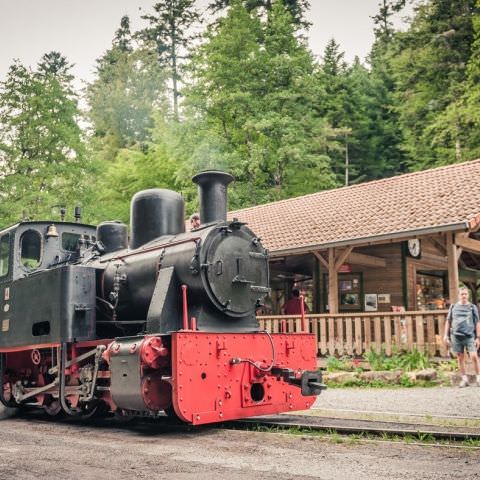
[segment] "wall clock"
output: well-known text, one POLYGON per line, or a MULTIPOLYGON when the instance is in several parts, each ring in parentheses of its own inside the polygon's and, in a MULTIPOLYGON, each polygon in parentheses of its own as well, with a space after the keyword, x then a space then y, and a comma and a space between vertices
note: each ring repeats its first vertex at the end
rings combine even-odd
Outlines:
POLYGON ((407 241, 407 250, 409 255, 414 258, 420 258, 421 254, 421 243, 419 239, 411 239, 407 241))

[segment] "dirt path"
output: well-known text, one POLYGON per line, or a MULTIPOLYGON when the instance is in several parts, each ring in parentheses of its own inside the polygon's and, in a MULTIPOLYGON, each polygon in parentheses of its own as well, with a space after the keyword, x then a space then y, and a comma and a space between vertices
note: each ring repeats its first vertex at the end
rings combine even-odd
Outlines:
POLYGON ((49 422, 41 419, 11 418, 0 422, 0 479, 47 479, 117 480, 143 478, 214 480, 219 479, 305 479, 309 478, 358 480, 371 479, 480 479, 480 452, 458 449, 411 446, 391 443, 337 444, 316 438, 255 432, 229 431, 205 428, 193 432, 183 431, 168 431, 157 425, 141 423, 124 427, 107 424, 100 426, 49 422))

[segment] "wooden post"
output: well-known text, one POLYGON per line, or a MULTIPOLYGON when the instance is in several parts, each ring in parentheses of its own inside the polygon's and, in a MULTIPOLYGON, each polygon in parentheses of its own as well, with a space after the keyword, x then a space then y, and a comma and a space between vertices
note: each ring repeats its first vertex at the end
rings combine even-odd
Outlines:
POLYGON ((329 248, 328 253, 328 263, 329 285, 328 299, 329 313, 334 314, 338 313, 338 276, 337 271, 335 267, 335 252, 334 248, 329 248))
POLYGON ((458 293, 459 280, 458 261, 458 251, 456 246, 453 240, 453 234, 450 232, 446 232, 446 245, 448 268, 449 297, 451 305, 457 301, 458 293))
POLYGON ((339 309, 338 300, 338 271, 343 263, 351 253, 354 247, 347 247, 336 256, 335 248, 328 248, 328 263, 320 253, 313 251, 313 254, 318 260, 328 271, 328 298, 329 314, 337 314, 339 309))

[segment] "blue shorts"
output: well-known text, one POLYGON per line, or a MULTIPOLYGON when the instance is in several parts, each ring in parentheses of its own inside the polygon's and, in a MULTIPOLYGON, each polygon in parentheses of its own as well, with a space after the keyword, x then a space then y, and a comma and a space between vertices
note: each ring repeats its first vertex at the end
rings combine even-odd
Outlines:
POLYGON ((476 350, 475 340, 475 336, 471 336, 460 339, 452 334, 451 337, 451 348, 452 352, 457 354, 460 353, 464 353, 465 347, 469 353, 475 352, 476 350))

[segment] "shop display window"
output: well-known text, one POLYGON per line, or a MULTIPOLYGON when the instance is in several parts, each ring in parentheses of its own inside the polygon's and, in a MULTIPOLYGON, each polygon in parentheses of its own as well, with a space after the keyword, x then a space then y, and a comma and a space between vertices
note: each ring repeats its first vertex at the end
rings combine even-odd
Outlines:
MULTIPOLYGON (((363 307, 362 302, 363 295, 362 288, 363 290, 362 273, 339 273, 338 276, 339 304, 339 311, 361 311, 363 307)), ((324 275, 325 295, 326 300, 328 297, 328 275, 324 275)), ((326 310, 328 310, 328 306, 326 306, 326 310)))
POLYGON ((445 276, 441 275, 423 272, 417 272, 416 277, 416 306, 418 310, 432 310, 443 309, 447 306, 445 302, 446 296, 445 292, 446 286, 445 276))

